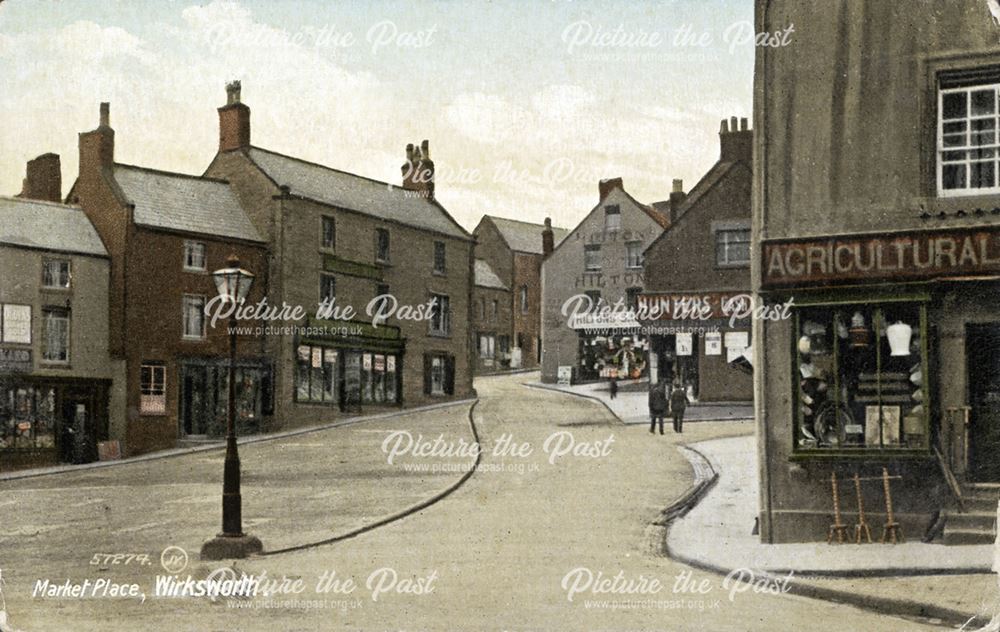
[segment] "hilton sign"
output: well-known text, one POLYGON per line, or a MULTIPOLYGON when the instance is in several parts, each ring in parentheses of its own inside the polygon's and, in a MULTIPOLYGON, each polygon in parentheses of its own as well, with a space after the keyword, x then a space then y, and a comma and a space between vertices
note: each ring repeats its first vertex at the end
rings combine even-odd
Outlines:
POLYGON ((918 280, 971 277, 1000 274, 1000 226, 932 231, 917 231, 785 240, 770 240, 762 242, 762 287, 766 289, 812 285, 918 280))

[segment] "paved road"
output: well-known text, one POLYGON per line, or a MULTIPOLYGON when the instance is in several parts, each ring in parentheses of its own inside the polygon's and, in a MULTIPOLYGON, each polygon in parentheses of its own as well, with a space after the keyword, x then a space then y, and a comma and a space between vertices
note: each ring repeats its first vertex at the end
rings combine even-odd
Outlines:
MULTIPOLYGON (((847 607, 780 594, 728 593, 717 576, 694 571, 657 555, 663 529, 652 524, 663 507, 683 493, 690 480, 690 466, 677 450, 678 436, 650 436, 643 427, 623 426, 600 405, 581 398, 523 387, 516 376, 479 380, 481 399, 474 412, 485 448, 480 470, 447 499, 400 521, 337 544, 234 564, 236 571, 288 582, 265 584, 291 592, 246 600, 153 597, 159 559, 150 567, 109 565, 101 572, 82 560, 110 545, 96 534, 100 524, 92 515, 77 521, 71 495, 80 503, 119 496, 134 499, 143 510, 171 493, 171 477, 182 477, 186 457, 150 463, 142 473, 127 467, 105 470, 98 481, 90 474, 21 482, 4 521, 0 552, 10 621, 25 631, 156 630, 186 631, 273 630, 640 630, 689 631, 823 630, 910 631, 932 628, 847 607), (148 599, 31 598, 31 581, 45 579, 137 581, 148 599), (44 507, 32 507, 26 520, 21 507, 33 497, 44 507), (674 590, 677 576, 691 572, 684 590, 674 590), (71 526, 77 536, 71 541, 57 535, 71 526), (157 480, 155 487, 137 479, 137 474, 157 480), (508 447, 506 457, 493 453, 497 445, 508 447), (323 577, 335 579, 316 592, 323 577)), ((428 476, 412 471, 424 463, 460 470, 472 460, 462 445, 463 431, 442 411, 314 435, 376 476, 363 495, 355 495, 348 480, 333 497, 353 502, 356 513, 384 514, 390 504, 410 502, 396 491, 428 476), (438 457, 400 454, 390 466, 381 448, 388 433, 402 430, 443 442, 422 448, 438 457)), ((314 491, 291 504, 271 506, 266 498, 255 498, 250 515, 267 515, 256 524, 266 540, 278 538, 277 528, 318 533, 324 499, 314 491)), ((188 546, 193 535, 178 522, 187 519, 201 523, 215 501, 200 503, 205 490, 198 489, 178 520, 158 526, 155 518, 135 513, 129 520, 136 528, 125 552, 161 551, 180 529, 188 546)), ((695 423, 682 437, 690 441, 750 432, 750 423, 695 423)), ((294 477, 285 482, 268 480, 269 498, 293 491, 304 482, 294 477)), ((323 473, 322 448, 314 447, 313 477, 323 477, 329 490, 339 489, 330 475, 323 473)), ((202 578, 221 565, 193 560, 181 574, 202 578)), ((423 487, 429 492, 452 483, 459 472, 447 472, 423 487)), ((285 452, 289 476, 307 461, 285 452)), ((344 506, 331 502, 329 520, 344 506)))

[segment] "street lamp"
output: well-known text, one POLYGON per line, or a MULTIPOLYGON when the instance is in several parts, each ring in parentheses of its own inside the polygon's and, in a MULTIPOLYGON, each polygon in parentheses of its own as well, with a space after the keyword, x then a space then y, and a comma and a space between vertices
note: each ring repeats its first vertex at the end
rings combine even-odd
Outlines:
MULTIPOLYGON (((263 550, 262 543, 257 537, 243 533, 241 513, 240 468, 236 437, 235 420, 236 410, 235 391, 236 337, 237 317, 233 308, 229 321, 229 358, 226 451, 224 465, 224 480, 222 504, 222 532, 204 544, 201 550, 201 558, 207 560, 217 560, 247 557, 263 550)), ((245 300, 255 275, 240 267, 239 259, 232 254, 227 260, 227 267, 214 272, 213 277, 221 300, 225 303, 233 302, 235 307, 245 300)))

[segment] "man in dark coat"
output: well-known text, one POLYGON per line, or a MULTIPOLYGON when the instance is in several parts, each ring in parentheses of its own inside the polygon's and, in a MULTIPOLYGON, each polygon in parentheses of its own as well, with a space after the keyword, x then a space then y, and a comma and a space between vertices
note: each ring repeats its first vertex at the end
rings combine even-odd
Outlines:
POLYGON ((670 407, 673 420, 673 428, 676 433, 682 433, 683 418, 688 402, 687 394, 683 386, 679 384, 675 384, 674 388, 670 396, 670 407))
POLYGON ((652 385, 649 392, 649 398, 648 403, 651 422, 649 433, 653 433, 657 422, 659 420, 659 430, 661 435, 664 434, 664 418, 668 411, 668 401, 665 389, 665 383, 661 381, 660 383, 652 385))

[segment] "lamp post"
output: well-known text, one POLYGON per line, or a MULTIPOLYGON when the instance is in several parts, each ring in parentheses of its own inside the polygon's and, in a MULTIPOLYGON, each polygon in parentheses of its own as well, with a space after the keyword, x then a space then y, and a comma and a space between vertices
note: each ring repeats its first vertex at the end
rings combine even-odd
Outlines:
POLYGON ((236 437, 235 365, 236 361, 236 331, 237 321, 234 309, 246 299, 255 275, 240 267, 239 259, 232 254, 227 261, 227 267, 214 272, 213 276, 219 295, 224 303, 232 303, 229 321, 229 350, 227 428, 222 507, 222 532, 204 544, 201 550, 201 558, 207 560, 242 558, 263 551, 262 543, 257 537, 243 533, 241 512, 240 467, 236 437))

